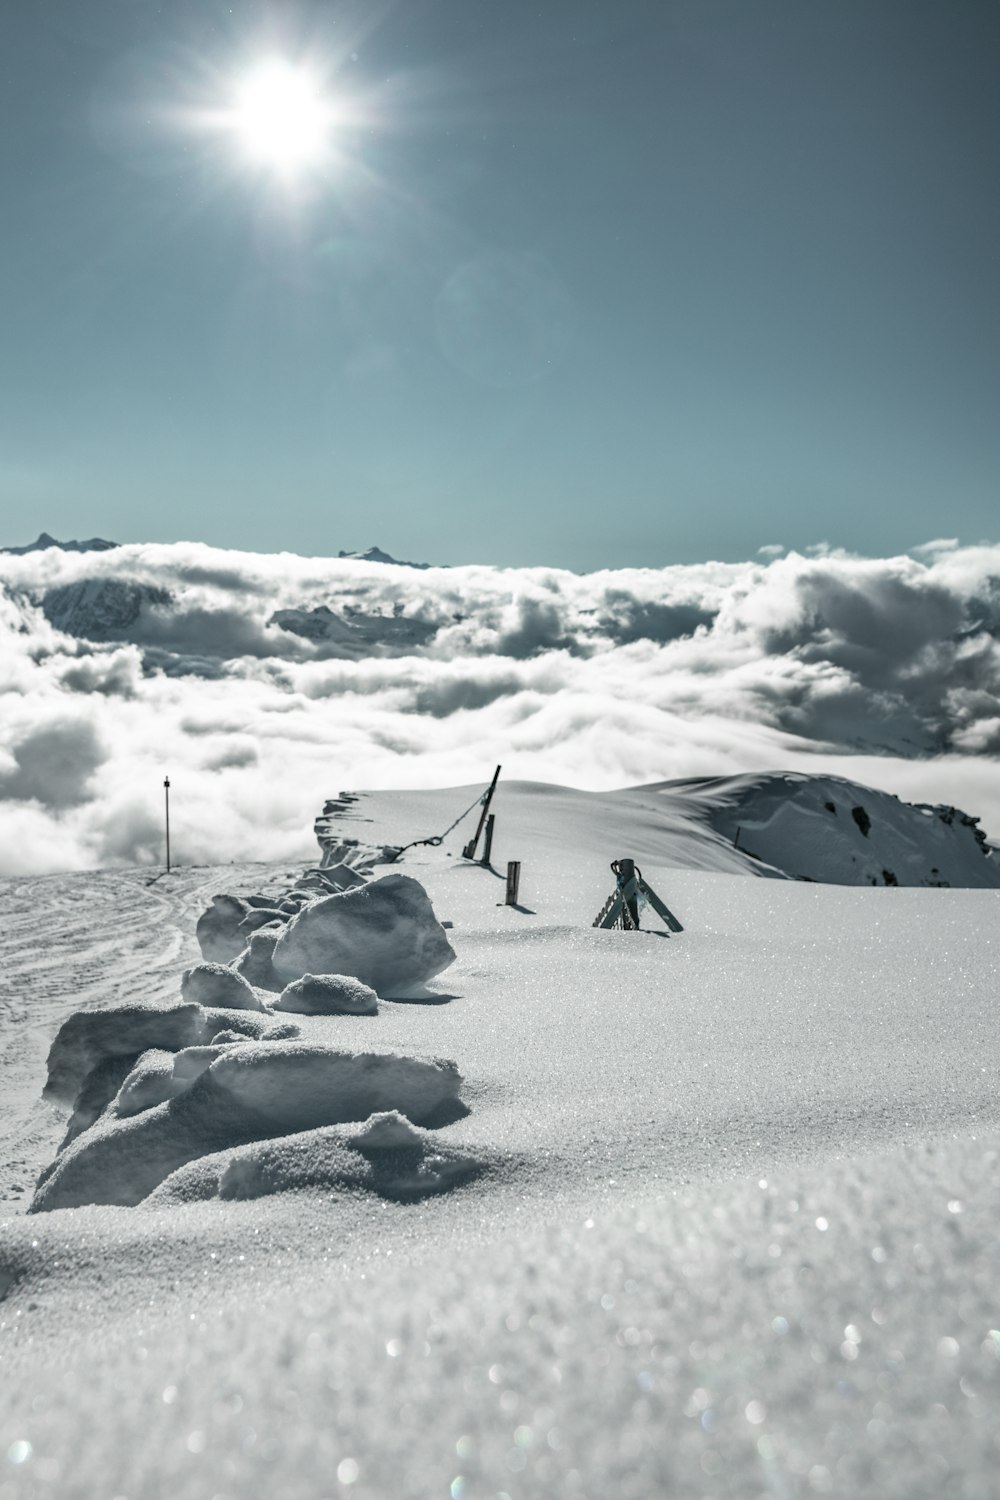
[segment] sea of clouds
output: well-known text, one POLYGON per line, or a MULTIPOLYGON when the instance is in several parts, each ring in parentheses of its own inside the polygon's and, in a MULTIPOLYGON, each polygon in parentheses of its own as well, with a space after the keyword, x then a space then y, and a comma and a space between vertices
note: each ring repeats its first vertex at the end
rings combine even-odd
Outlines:
POLYGON ((481 784, 502 761, 505 775, 598 789, 690 776, 788 768, 845 775, 915 800, 951 802, 981 816, 990 836, 1000 837, 1000 546, 937 541, 897 558, 871 559, 818 548, 805 557, 773 546, 751 561, 575 574, 554 568, 409 568, 359 560, 252 554, 189 543, 129 545, 106 552, 43 551, 0 556, 0 873, 21 874, 163 858, 163 776, 171 776, 173 854, 181 863, 302 857, 312 850, 311 825, 324 800, 344 788, 481 784))

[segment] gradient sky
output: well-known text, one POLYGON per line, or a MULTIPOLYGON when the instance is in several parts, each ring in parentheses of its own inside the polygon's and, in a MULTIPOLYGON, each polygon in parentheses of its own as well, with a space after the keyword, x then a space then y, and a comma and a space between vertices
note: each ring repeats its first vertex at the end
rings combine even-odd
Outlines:
POLYGON ((747 557, 766 542, 896 552, 937 536, 995 540, 1000 467, 1000 5, 962 0, 407 0, 313 4, 124 0, 7 1, 0 5, 0 503, 3 544, 28 541, 39 531, 130 540, 195 539, 265 551, 328 553, 377 543, 402 558, 597 567, 747 557), (332 162, 291 186, 241 159, 230 140, 198 123, 257 58, 279 54, 323 69, 349 113, 332 162))

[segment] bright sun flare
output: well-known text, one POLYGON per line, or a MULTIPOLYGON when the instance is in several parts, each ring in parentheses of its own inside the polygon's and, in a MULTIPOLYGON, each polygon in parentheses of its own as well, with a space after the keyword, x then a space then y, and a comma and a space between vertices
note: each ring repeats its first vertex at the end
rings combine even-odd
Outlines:
POLYGON ((241 145, 254 160, 278 170, 289 171, 313 164, 322 157, 328 144, 334 116, 333 108, 315 80, 302 68, 276 59, 262 63, 249 74, 237 88, 231 123, 241 145))

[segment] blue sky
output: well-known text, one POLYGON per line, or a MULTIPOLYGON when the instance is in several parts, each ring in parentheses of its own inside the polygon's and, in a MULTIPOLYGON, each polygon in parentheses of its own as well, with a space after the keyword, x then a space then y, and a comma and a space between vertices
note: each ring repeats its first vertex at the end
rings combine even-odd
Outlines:
POLYGON ((0 503, 5 544, 50 532, 325 553, 377 543, 401 557, 594 567, 748 557, 764 542, 896 552, 938 535, 995 539, 1000 449, 1000 196, 998 192, 1000 10, 992 3, 855 0, 650 0, 450 0, 274 6, 129 0, 54 0, 0 8, 0 304, 0 503), (229 138, 200 123, 259 58, 278 55, 324 72, 328 96, 345 104, 333 158, 289 183, 246 161, 229 138))

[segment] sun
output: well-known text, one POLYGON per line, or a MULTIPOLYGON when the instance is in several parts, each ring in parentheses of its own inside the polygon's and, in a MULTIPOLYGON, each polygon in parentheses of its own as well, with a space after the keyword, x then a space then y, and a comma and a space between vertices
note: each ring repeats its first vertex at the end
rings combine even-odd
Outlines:
POLYGON ((304 67, 276 58, 258 63, 237 85, 228 123, 242 149, 251 160, 282 173, 292 173, 319 163, 327 152, 335 119, 335 109, 316 78, 304 67))

